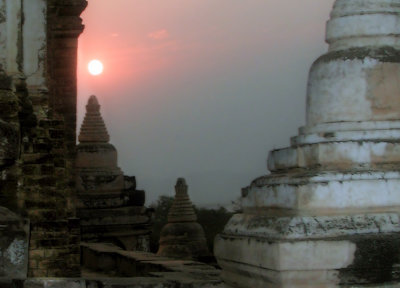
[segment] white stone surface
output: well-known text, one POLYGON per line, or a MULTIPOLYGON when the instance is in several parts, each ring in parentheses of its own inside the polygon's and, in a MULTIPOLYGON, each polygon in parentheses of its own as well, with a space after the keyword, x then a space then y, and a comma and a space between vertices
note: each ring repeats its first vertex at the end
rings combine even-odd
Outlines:
POLYGON ((369 46, 386 45, 398 48, 400 47, 400 39, 398 38, 400 29, 400 25, 397 15, 389 14, 385 15, 379 14, 373 15, 364 15, 348 16, 334 19, 328 22, 327 27, 327 42, 330 43, 330 51, 347 49, 355 47, 369 46), (393 37, 394 34, 398 37, 393 37))
POLYGON ((400 33, 400 25, 398 17, 395 13, 399 13, 400 2, 397 0, 381 0, 377 1, 369 0, 337 0, 331 15, 331 19, 327 24, 327 41, 330 45, 330 50, 338 50, 347 49, 352 47, 385 45, 387 46, 400 47, 400 43, 399 39, 400 33))
POLYGON ((21 7, 21 0, 6 0, 6 16, 7 22, 6 26, 7 30, 6 50, 6 71, 8 75, 15 75, 19 73, 18 60, 18 54, 20 50, 18 43, 18 39, 21 33, 21 18, 22 14, 21 7))
POLYGON ((47 5, 47 1, 43 0, 23 0, 24 17, 23 40, 23 72, 27 78, 26 81, 29 87, 40 87, 45 85, 45 69, 44 71, 46 52, 46 25, 47 13, 46 9, 47 5))
POLYGON ((395 171, 391 172, 372 172, 352 173, 328 173, 311 175, 305 174, 275 177, 266 177, 258 179, 248 189, 245 197, 241 199, 242 208, 247 209, 257 208, 264 209, 268 208, 294 210, 289 213, 301 213, 307 215, 311 213, 329 213, 329 214, 357 212, 364 211, 392 211, 397 209, 400 205, 400 195, 398 187, 400 187, 400 179, 399 172, 395 171))
POLYGON ((379 121, 345 122, 321 123, 317 124, 313 126, 304 126, 299 128, 299 135, 314 134, 320 133, 339 132, 347 131, 356 132, 360 132, 382 130, 389 130, 394 129, 400 130, 400 121, 396 120, 392 120, 390 121, 379 121))
POLYGON ((338 237, 345 237, 360 234, 387 233, 396 232, 400 232, 400 222, 399 215, 395 212, 391 213, 377 214, 332 215, 312 216, 287 216, 272 216, 267 213, 239 214, 235 214, 227 224, 224 230, 224 234, 263 238, 276 241, 281 240, 305 240, 338 237))
POLYGON ((314 144, 287 148, 271 151, 268 158, 268 170, 273 171, 301 168, 324 167, 335 169, 353 169, 353 171, 371 169, 376 169, 377 165, 382 168, 385 165, 396 165, 400 160, 400 143, 391 141, 389 142, 384 141, 380 142, 370 141, 371 142, 352 141, 350 142, 322 142, 314 144))
POLYGON ((329 62, 321 61, 316 62, 311 69, 309 79, 307 97, 308 101, 307 112, 307 125, 312 126, 321 123, 325 123, 349 121, 353 122, 358 121, 369 121, 373 120, 380 121, 400 119, 400 105, 398 100, 400 97, 400 88, 398 84, 400 80, 400 63, 382 63, 375 59, 369 58, 362 59, 337 59, 329 62))
POLYGON ((6 6, 6 0, 0 0, 0 65, 4 70, 6 66, 6 55, 7 57, 6 49, 7 43, 6 45, 7 36, 6 15, 7 15, 6 6))
POLYGON ((241 263, 237 263, 223 260, 220 263, 223 268, 222 277, 225 282, 231 285, 230 287, 273 288, 291 288, 295 287, 308 288, 339 288, 338 284, 339 280, 337 276, 338 272, 335 270, 325 271, 327 270, 309 271, 285 271, 279 272, 241 263))
POLYGON ((324 133, 301 135, 292 138, 291 141, 292 146, 326 142, 334 142, 357 141, 391 141, 398 141, 400 134, 400 130, 394 129, 389 129, 387 130, 383 130, 345 131, 341 131, 324 133))
POLYGON ((25 250, 26 242, 23 240, 14 239, 14 240, 9 246, 5 252, 3 256, 4 257, 9 260, 12 265, 18 266, 23 264, 25 260, 25 250))
POLYGON ((285 242, 260 241, 260 239, 249 237, 237 237, 234 239, 225 239, 221 238, 217 240, 214 249, 221 260, 240 263, 245 263, 250 266, 262 268, 274 271, 307 271, 312 270, 316 271, 325 270, 333 270, 347 267, 352 264, 357 245, 349 241, 307 241, 285 242))

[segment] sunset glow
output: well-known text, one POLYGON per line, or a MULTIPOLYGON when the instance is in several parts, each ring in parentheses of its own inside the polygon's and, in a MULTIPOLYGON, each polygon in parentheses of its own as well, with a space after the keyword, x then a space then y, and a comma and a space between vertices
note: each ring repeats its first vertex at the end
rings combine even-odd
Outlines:
POLYGON ((89 62, 88 66, 88 70, 91 75, 95 76, 100 75, 103 71, 103 65, 101 61, 97 60, 93 60, 89 62))
POLYGON ((86 28, 79 38, 77 128, 82 123, 89 95, 96 95, 101 103, 102 113, 113 142, 119 153, 121 170, 140 179, 140 185, 148 191, 147 204, 157 200, 158 196, 173 191, 174 181, 178 175, 187 178, 194 201, 231 203, 232 197, 255 176, 265 173, 265 160, 261 156, 274 147, 284 146, 291 135, 296 135, 298 127, 305 117, 305 100, 308 68, 314 60, 328 49, 324 42, 325 24, 335 0, 280 1, 202 0, 139 1, 125 0, 93 0, 81 15, 86 28), (95 76, 88 71, 88 63, 95 59, 101 61, 104 67, 103 73, 95 76), (276 126, 276 120, 286 116, 282 125, 276 126))

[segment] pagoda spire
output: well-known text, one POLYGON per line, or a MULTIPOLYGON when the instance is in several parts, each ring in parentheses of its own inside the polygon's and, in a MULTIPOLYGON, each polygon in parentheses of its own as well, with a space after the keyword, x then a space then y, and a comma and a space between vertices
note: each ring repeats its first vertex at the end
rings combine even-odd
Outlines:
POLYGON ((168 215, 168 222, 162 229, 160 234, 159 249, 156 255, 182 259, 204 259, 210 256, 207 245, 204 231, 202 227, 197 221, 197 217, 192 204, 187 193, 188 187, 184 178, 178 178, 175 188, 176 193, 173 204, 168 215))
POLYGON ((108 132, 100 112, 100 106, 97 99, 95 95, 91 95, 86 106, 86 112, 81 128, 80 133, 78 137, 79 142, 83 143, 86 142, 93 142, 108 143, 110 139, 108 132))
POLYGON ((168 215, 168 223, 183 222, 197 222, 197 217, 194 210, 191 202, 187 193, 188 187, 184 178, 178 178, 177 182, 175 186, 175 190, 176 192, 174 201, 168 215))

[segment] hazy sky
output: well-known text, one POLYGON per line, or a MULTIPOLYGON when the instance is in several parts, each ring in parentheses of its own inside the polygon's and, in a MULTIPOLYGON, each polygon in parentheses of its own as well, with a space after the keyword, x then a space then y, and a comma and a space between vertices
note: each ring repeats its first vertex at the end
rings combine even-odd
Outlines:
POLYGON ((140 189, 146 190, 147 204, 153 203, 161 195, 174 195, 173 187, 177 177, 185 177, 189 186, 189 194, 194 204, 229 203, 239 197, 241 188, 247 186, 255 178, 267 173, 266 161, 269 150, 289 145, 289 138, 297 134, 297 128, 304 125, 307 76, 310 65, 320 55, 326 52, 327 46, 324 42, 325 23, 328 19, 334 0, 89 0, 89 5, 82 16, 86 28, 79 40, 78 93, 78 131, 84 114, 84 107, 90 94, 95 94, 99 99, 103 116, 113 143, 119 152, 119 165, 126 175, 135 175, 140 189), (101 76, 92 76, 87 73, 87 63, 94 57, 104 62, 105 69, 101 76))

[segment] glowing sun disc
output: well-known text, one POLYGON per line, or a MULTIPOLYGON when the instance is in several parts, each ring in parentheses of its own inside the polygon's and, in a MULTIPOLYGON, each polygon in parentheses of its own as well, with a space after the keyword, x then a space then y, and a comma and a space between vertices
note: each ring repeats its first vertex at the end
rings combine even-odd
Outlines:
POLYGON ((91 60, 88 65, 88 69, 90 74, 96 76, 96 75, 100 75, 103 71, 103 65, 101 61, 97 60, 91 60))

